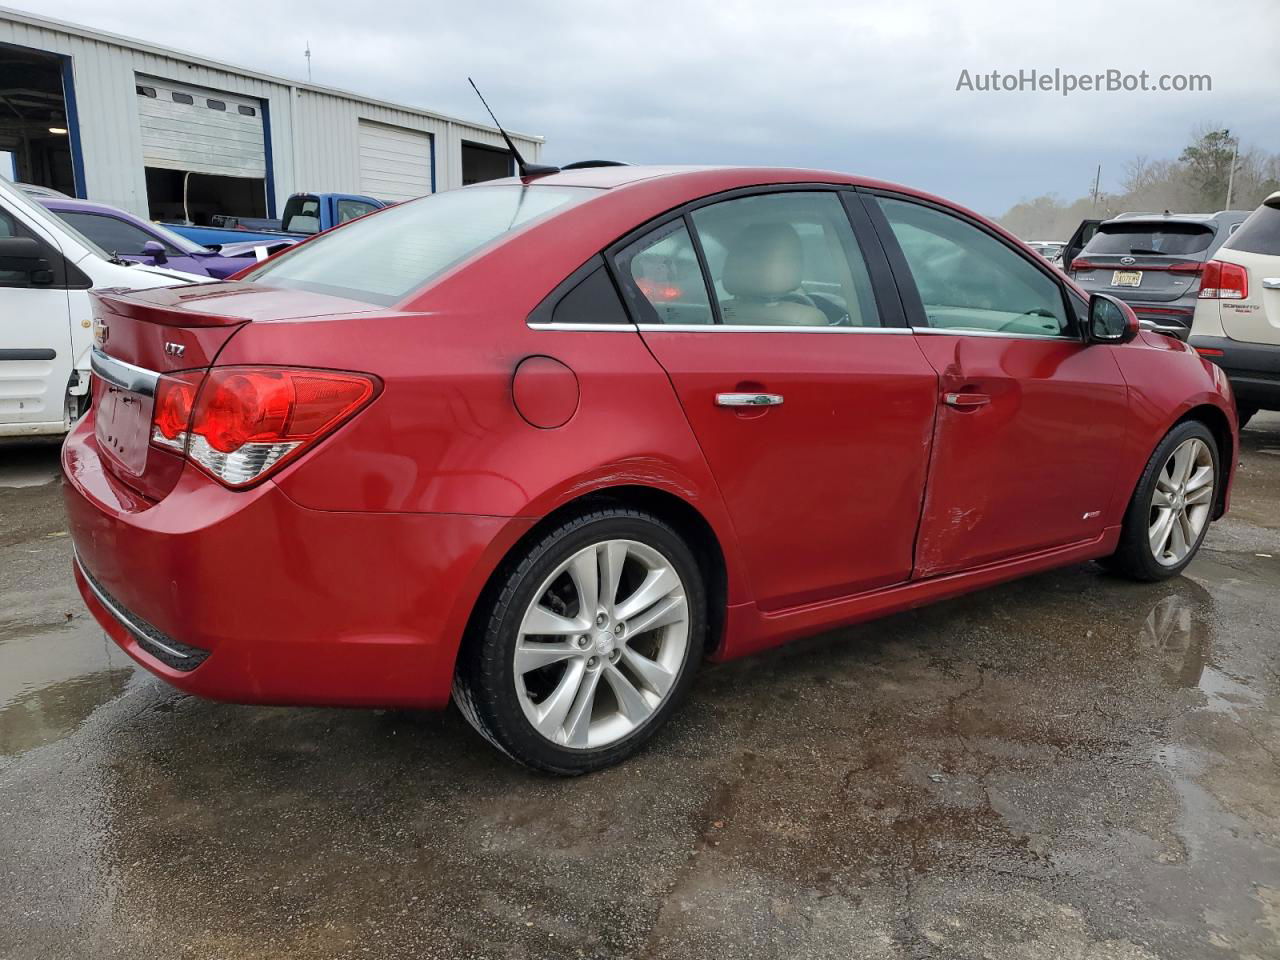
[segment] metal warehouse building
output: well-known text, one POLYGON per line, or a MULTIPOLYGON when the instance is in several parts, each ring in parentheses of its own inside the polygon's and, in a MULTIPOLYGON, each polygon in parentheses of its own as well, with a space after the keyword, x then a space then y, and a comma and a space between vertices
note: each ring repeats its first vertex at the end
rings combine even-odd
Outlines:
MULTIPOLYGON (((185 203, 191 221, 204 224, 215 213, 275 218, 288 195, 295 192, 346 192, 397 201, 512 173, 512 161, 497 130, 413 107, 374 100, 357 94, 241 69, 192 55, 0 7, 0 163, 10 154, 15 179, 52 187, 70 195, 108 203, 153 219, 182 220, 185 203)), ((511 134, 526 161, 538 159, 542 138, 511 134)))

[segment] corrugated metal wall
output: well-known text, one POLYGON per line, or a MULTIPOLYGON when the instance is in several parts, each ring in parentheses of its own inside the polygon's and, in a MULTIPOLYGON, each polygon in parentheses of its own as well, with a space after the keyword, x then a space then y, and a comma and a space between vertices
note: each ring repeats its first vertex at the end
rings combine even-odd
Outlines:
MULTIPOLYGON (((462 185, 461 140, 503 147, 498 132, 441 116, 369 100, 338 91, 241 72, 176 53, 23 14, 0 12, 0 42, 71 57, 87 198, 121 207, 144 217, 147 213, 142 141, 135 83, 137 75, 166 79, 263 101, 267 107, 277 214, 287 196, 294 191, 359 192, 359 122, 360 118, 433 135, 437 191, 462 185)), ((515 137, 518 147, 530 162, 539 159, 542 141, 515 137)))

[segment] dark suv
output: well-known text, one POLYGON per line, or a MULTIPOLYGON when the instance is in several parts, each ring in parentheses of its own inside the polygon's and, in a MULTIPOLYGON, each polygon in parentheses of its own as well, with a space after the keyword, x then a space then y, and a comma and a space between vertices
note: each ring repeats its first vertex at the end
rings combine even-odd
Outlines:
POLYGON ((1070 275, 1087 291, 1107 293, 1127 301, 1141 319, 1151 321, 1186 340, 1189 334, 1204 264, 1249 215, 1249 211, 1221 211, 1213 214, 1159 215, 1126 215, 1105 222, 1069 266, 1070 275))

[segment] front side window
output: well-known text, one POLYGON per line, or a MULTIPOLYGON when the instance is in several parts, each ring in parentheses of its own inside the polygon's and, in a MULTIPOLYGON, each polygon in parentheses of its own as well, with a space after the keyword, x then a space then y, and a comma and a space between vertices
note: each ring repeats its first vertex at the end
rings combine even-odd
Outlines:
MULTIPOLYGON (((142 255, 144 243, 157 239, 134 224, 113 217, 74 211, 54 211, 58 216, 102 248, 113 253, 128 255, 142 255)), ((166 252, 176 254, 180 252, 166 244, 166 252)))
POLYGON ((503 185, 470 187, 431 195, 379 211, 377 215, 353 222, 300 245, 252 271, 245 279, 274 287, 309 290, 386 306, 396 303, 427 284, 433 277, 492 243, 542 217, 557 213, 599 194, 591 188, 503 185))
POLYGON ((906 260, 918 290, 930 327, 949 330, 1026 335, 1073 336, 1061 286, 1052 278, 990 234, 957 217, 917 203, 879 197, 879 202, 906 260))
POLYGON ((802 192, 753 195, 721 202, 697 209, 690 215, 703 248, 724 325, 834 327, 873 327, 881 325, 867 269, 840 198, 832 192, 802 192))

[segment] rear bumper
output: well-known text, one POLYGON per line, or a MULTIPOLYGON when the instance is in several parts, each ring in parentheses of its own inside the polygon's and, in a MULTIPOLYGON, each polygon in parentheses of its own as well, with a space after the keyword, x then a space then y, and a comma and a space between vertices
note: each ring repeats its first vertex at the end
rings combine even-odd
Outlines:
POLYGON ((1238 404, 1272 410, 1280 410, 1280 345, 1248 343, 1225 338, 1196 335, 1190 338, 1191 347, 1220 351, 1221 355, 1201 355, 1223 369, 1230 382, 1238 404))
POLYGON ((162 502, 144 502, 102 469, 90 416, 71 433, 63 448, 64 491, 76 556, 75 576, 86 605, 113 640, 143 666, 184 691, 209 698, 245 703, 436 708, 448 703, 457 648, 475 600, 498 559, 532 521, 457 515, 385 514, 311 510, 295 503, 270 481, 243 493, 228 491, 189 468, 162 502))

